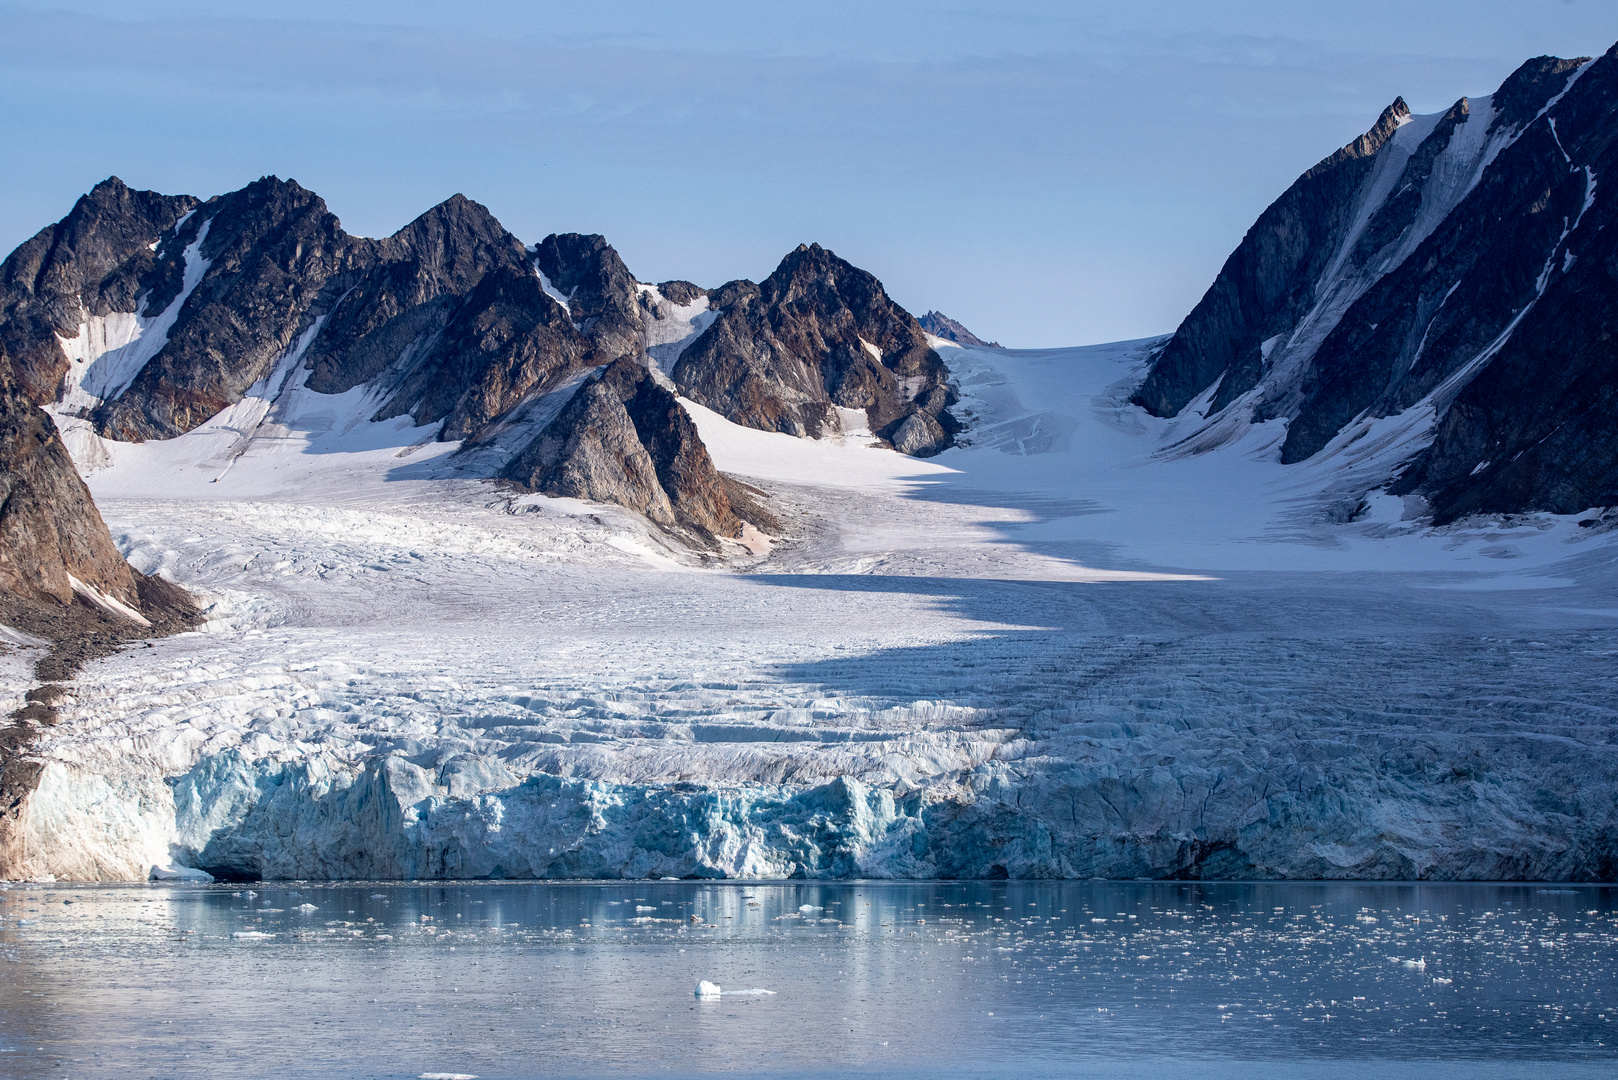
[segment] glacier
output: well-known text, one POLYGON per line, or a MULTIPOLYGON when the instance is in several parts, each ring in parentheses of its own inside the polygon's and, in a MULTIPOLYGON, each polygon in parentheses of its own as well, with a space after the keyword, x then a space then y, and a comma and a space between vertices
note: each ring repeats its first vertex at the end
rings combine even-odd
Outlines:
MULTIPOLYGON (((104 441, 66 413, 57 417, 116 540, 136 567, 188 585, 208 604, 204 626, 90 663, 70 686, 34 750, 47 766, 22 811, 22 876, 115 881, 202 871, 230 879, 1036 877, 1610 879, 1618 868, 1618 751, 1613 742, 1618 605, 1611 533, 1601 515, 1522 515, 1429 529, 1382 495, 1348 521, 1331 513, 1345 474, 1378 467, 1403 444, 1373 437, 1293 467, 1276 462, 1284 423, 1253 424, 1218 450, 1190 457, 1174 449, 1203 418, 1155 419, 1127 401, 1159 339, 1066 350, 1000 350, 935 342, 961 392, 962 444, 930 459, 905 458, 854 432, 813 441, 747 429, 685 402, 718 466, 766 493, 779 535, 705 560, 619 508, 516 493, 470 474, 464 458, 405 417, 377 423, 363 388, 332 397, 272 379, 227 416, 173 440, 133 445, 104 441)), ((20 637, 0 660, 4 695, 19 704, 37 646, 20 637)))

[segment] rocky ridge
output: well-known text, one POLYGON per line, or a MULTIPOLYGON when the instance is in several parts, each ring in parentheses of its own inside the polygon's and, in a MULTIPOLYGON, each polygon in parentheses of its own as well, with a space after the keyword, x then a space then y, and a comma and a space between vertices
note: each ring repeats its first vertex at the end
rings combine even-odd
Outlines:
POLYGON ((648 369, 625 356, 590 378, 525 450, 508 465, 502 475, 529 490, 626 506, 701 548, 717 549, 716 537, 739 537, 744 526, 733 511, 724 485, 691 421, 672 392, 657 383, 648 369))
POLYGON ((1618 304, 1609 222, 1615 210, 1599 181, 1618 161, 1618 51, 1593 60, 1538 57, 1523 64, 1490 98, 1460 100, 1443 114, 1415 117, 1397 100, 1368 132, 1307 172, 1258 218, 1204 297, 1160 353, 1133 400, 1160 417, 1195 411, 1206 421, 1182 446, 1193 453, 1236 439, 1248 423, 1282 419, 1287 425, 1279 460, 1293 464, 1331 453, 1359 454, 1372 466, 1348 501, 1377 488, 1419 497, 1419 512, 1441 524, 1471 513, 1574 512, 1618 502, 1618 427, 1609 420, 1615 359, 1609 328, 1618 304))
POLYGON ((1003 348, 998 342, 988 341, 979 338, 959 322, 936 310, 930 310, 917 320, 923 330, 936 337, 962 345, 996 348, 1003 348))
POLYGON ((738 280, 710 293, 686 281, 640 284, 601 235, 553 234, 529 249, 480 205, 457 194, 380 241, 350 236, 318 196, 290 180, 268 177, 209 200, 134 191, 114 177, 95 187, 62 223, 42 231, 0 266, 0 335, 12 345, 19 381, 36 401, 90 425, 96 438, 133 442, 182 436, 252 394, 271 397, 294 385, 332 396, 361 389, 375 403, 374 420, 408 417, 438 438, 486 448, 498 440, 511 451, 495 472, 518 485, 620 502, 705 549, 742 529, 692 423, 650 418, 682 392, 744 425, 811 435, 867 430, 909 454, 936 453, 955 431, 947 373, 913 317, 890 301, 877 280, 818 247, 800 247, 761 285, 738 280), (626 359, 651 373, 650 387, 630 387, 621 364, 610 377, 583 378, 626 359), (574 407, 538 409, 535 404, 562 390, 583 395, 574 407), (611 432, 563 429, 597 420, 612 412, 611 432), (634 401, 649 412, 617 415, 634 401))
POLYGON ((733 281, 714 291, 708 298, 718 317, 680 356, 672 371, 673 380, 688 397, 745 426, 813 437, 866 427, 904 453, 925 457, 948 447, 959 424, 946 410, 955 400, 945 367, 914 317, 891 301, 877 279, 817 245, 799 245, 764 282, 733 281))

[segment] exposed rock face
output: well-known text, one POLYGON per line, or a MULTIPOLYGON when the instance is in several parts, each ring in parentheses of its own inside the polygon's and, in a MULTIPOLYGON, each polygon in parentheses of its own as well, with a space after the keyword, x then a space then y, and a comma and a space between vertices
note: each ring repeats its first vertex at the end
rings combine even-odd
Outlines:
MULTIPOLYGON (((232 405, 254 387, 304 378, 317 393, 340 394, 363 386, 381 402, 375 420, 407 415, 445 440, 476 439, 583 370, 642 354, 652 338, 673 349, 690 313, 669 322, 672 307, 695 308, 707 293, 688 282, 669 281, 662 292, 640 286, 603 237, 553 234, 530 252, 479 204, 455 195, 383 241, 349 237, 318 197, 291 182, 271 177, 205 202, 130 191, 114 178, 99 186, 61 223, 24 245, 5 265, 5 319, 0 330, 32 360, 23 366, 35 395, 79 415, 89 412, 100 435, 125 441, 176 437, 232 405), (99 379, 95 372, 109 365, 122 371, 99 379), (66 352, 57 338, 81 338, 66 352)), ((693 424, 641 364, 629 359, 592 382, 509 471, 543 490, 622 503, 707 548, 741 529, 693 424)), ((118 595, 134 596, 126 571, 118 595)))
POLYGON ((1618 503, 1618 432, 1607 419, 1615 392, 1611 327, 1618 314, 1612 241, 1603 231, 1615 211, 1597 181, 1618 159, 1618 51, 1592 61, 1540 57, 1521 66, 1490 99, 1463 100, 1441 115, 1412 118, 1398 101, 1368 134, 1305 174, 1255 224, 1202 301, 1166 346, 1134 400, 1158 415, 1175 415, 1206 394, 1204 430, 1188 444, 1200 449, 1235 436, 1248 419, 1289 421, 1280 460, 1291 464, 1352 443, 1388 417, 1379 439, 1390 448, 1372 487, 1399 476, 1390 491, 1426 496, 1436 522, 1479 511, 1574 510, 1618 503))
POLYGON ((878 280, 817 245, 799 245, 762 284, 734 281, 710 294, 709 303, 721 312, 715 322, 680 355, 671 375, 684 394, 742 425, 810 437, 841 431, 837 408, 865 411, 871 432, 891 440, 913 415, 924 417, 907 430, 909 452, 925 455, 945 449, 957 425, 945 410, 953 401, 943 363, 927 344, 924 331, 912 316, 890 300, 878 280))
POLYGON ((13 252, 0 267, 0 345, 9 353, 19 387, 35 403, 55 401, 70 364, 58 338, 78 337, 86 315, 106 316, 114 312, 134 312, 159 260, 151 245, 199 202, 190 196, 164 196, 153 192, 132 190, 113 176, 82 197, 62 221, 44 229, 13 252))
POLYGON ((318 339, 309 349, 309 387, 321 393, 342 393, 383 374, 413 347, 417 350, 446 327, 463 302, 489 272, 501 270, 520 277, 527 271, 528 255, 521 242, 504 229, 484 207, 457 194, 410 223, 393 236, 374 244, 374 265, 337 284, 342 293, 334 299, 318 339))
POLYGON ((252 385, 270 374, 308 321, 308 314, 330 278, 357 265, 367 245, 346 235, 320 198, 293 182, 266 177, 237 192, 207 201, 159 251, 146 310, 164 310, 172 302, 182 306, 163 346, 135 376, 127 391, 95 412, 98 432, 125 441, 173 437, 193 428, 239 400, 252 385), (194 243, 207 268, 188 295, 182 295, 187 248, 194 243))
POLYGON ((741 530, 724 485, 691 421, 672 393, 657 384, 647 369, 630 358, 622 358, 585 383, 557 416, 506 469, 506 477, 530 490, 627 506, 668 529, 681 531, 702 547, 715 548, 715 536, 735 537, 741 530))
POLYGON ((135 571, 116 548, 50 417, 23 394, 4 351, 0 349, 0 621, 51 643, 52 651, 35 663, 35 678, 46 684, 28 692, 26 706, 0 722, 0 879, 14 876, 24 851, 18 826, 27 798, 38 785, 44 767, 30 752, 42 725, 54 722, 54 704, 63 688, 52 684, 71 677, 85 660, 110 653, 131 638, 174 632, 195 623, 196 609, 180 587, 135 571))
POLYGON ((709 296, 709 290, 701 288, 688 281, 680 280, 672 280, 660 283, 657 287, 662 296, 676 305, 687 305, 701 297, 709 296))
POLYGON ((964 345, 999 348, 1003 347, 997 342, 985 341, 979 338, 959 322, 933 309, 926 313, 918 321, 923 330, 937 337, 964 345))
POLYGON ((569 316, 603 356, 614 357, 640 350, 643 325, 636 281, 615 250, 598 234, 551 234, 534 248, 534 263, 556 294, 564 297, 569 316))
POLYGON ((463 439, 556 377, 597 359, 560 304, 545 294, 526 249, 481 206, 457 195, 382 241, 350 237, 318 197, 292 182, 270 177, 209 201, 130 192, 114 179, 102 184, 63 222, 20 249, 7 264, 13 287, 3 331, 32 362, 23 366, 45 401, 86 399, 99 434, 124 441, 175 437, 232 405, 286 362, 311 368, 308 385, 319 392, 340 393, 361 385, 374 385, 384 400, 378 419, 409 413, 420 423, 442 423, 440 438, 463 439), (102 397, 60 385, 72 366, 55 336, 79 336, 101 337, 74 347, 85 364, 145 347, 124 383, 102 397), (103 324, 82 324, 85 317, 121 314, 138 337, 129 347, 103 324), (112 237, 117 241, 71 244, 52 241, 52 235, 112 237), (21 286, 37 279, 54 285, 49 289, 21 286))
POLYGON ((71 604, 86 586, 138 612, 140 602, 135 572, 117 550, 48 414, 24 398, 4 357, 0 354, 0 590, 33 603, 71 604), (73 580, 83 583, 76 591, 73 580))
POLYGON ((1618 227, 1618 208, 1610 191, 1597 194, 1598 180, 1618 171, 1618 53, 1617 46, 1585 71, 1572 90, 1533 128, 1545 167, 1529 213, 1509 227, 1525 248, 1510 255, 1519 265, 1526 255, 1544 255, 1540 263, 1520 269, 1515 279, 1500 275, 1493 293, 1496 319, 1506 326, 1486 347, 1496 350, 1481 371, 1460 389, 1438 425, 1436 437, 1393 490, 1425 494, 1439 522, 1474 513, 1539 509, 1562 513, 1618 504, 1618 227), (1507 295, 1522 306, 1505 319, 1507 295), (1543 146, 1548 134, 1555 148, 1543 146))
POLYGON ((1356 196, 1374 170, 1379 152, 1411 114, 1401 97, 1387 107, 1369 131, 1308 170, 1262 214, 1227 261, 1211 288, 1182 324, 1134 398, 1155 415, 1174 415, 1222 376, 1234 388, 1251 389, 1263 372, 1262 343, 1295 327, 1317 302, 1317 287, 1353 223, 1356 196))
POLYGON ((539 279, 530 271, 500 268, 484 277, 429 346, 421 360, 408 370, 390 401, 377 413, 377 420, 409 412, 419 425, 443 421, 438 437, 445 440, 473 437, 486 425, 534 394, 544 392, 582 365, 599 363, 586 341, 575 331, 564 309, 544 293, 539 279))

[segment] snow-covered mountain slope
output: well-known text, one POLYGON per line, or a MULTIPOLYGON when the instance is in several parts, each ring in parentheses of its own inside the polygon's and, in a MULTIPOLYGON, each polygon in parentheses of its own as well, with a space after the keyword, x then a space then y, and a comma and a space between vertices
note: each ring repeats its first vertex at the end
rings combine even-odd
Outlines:
POLYGON ((1187 427, 1182 452, 1195 453, 1245 437, 1250 422, 1286 421, 1280 460, 1293 464, 1340 451, 1369 436, 1398 447, 1355 495, 1378 489, 1421 497, 1441 524, 1477 511, 1572 510, 1618 502, 1618 435, 1609 406, 1617 361, 1609 329, 1618 311, 1611 222, 1618 209, 1600 179, 1618 167, 1618 52, 1592 60, 1540 57, 1523 64, 1490 98, 1461 99, 1445 113, 1414 117, 1399 99, 1368 133, 1304 173, 1255 223, 1205 296, 1165 346, 1133 399, 1157 415, 1201 418, 1187 427))
MULTIPOLYGON (((315 194, 273 176, 207 202, 102 184, 0 266, 0 335, 16 377, 15 433, 76 462, 140 583, 180 582, 206 606, 203 628, 95 661, 54 699, 53 723, 0 731, 0 764, 26 763, 28 784, 6 782, 0 873, 112 879, 161 872, 290 877, 737 875, 1610 878, 1618 867, 1618 773, 1608 672, 1617 649, 1616 237, 1603 178, 1618 166, 1618 49, 1595 61, 1530 60, 1492 96, 1419 118, 1395 101, 1368 133, 1302 176, 1257 222, 1197 309, 1167 338, 1057 351, 1007 350, 934 338, 868 274, 815 245, 800 246, 761 284, 640 283, 601 236, 556 233, 530 248, 459 195, 382 241, 349 236, 315 194), (54 443, 22 394, 48 408, 64 440, 54 443)), ((5 694, 24 702, 18 656, 39 657, 38 639, 3 626, 5 694)))
POLYGON ((189 585, 211 603, 205 628, 90 664, 37 749, 45 768, 22 813, 25 854, 12 873, 112 879, 199 866, 229 877, 768 876, 1610 877, 1618 863, 1618 766, 1608 660, 1618 649, 1610 532, 1545 515, 1435 531, 1403 523, 1380 501, 1361 520, 1332 525, 1303 512, 1319 494, 1277 459, 1279 431, 1256 424, 1246 440, 1194 458, 1171 453, 1185 420, 1158 420, 1127 401, 1155 342, 1066 350, 943 349, 968 419, 961 446, 918 461, 849 434, 812 440, 746 428, 685 402, 717 466, 765 492, 778 525, 771 549, 704 566, 639 517, 614 507, 514 493, 455 469, 453 452, 402 417, 374 422, 362 397, 297 391, 274 420, 202 426, 175 440, 111 448, 89 484, 131 562, 189 585))

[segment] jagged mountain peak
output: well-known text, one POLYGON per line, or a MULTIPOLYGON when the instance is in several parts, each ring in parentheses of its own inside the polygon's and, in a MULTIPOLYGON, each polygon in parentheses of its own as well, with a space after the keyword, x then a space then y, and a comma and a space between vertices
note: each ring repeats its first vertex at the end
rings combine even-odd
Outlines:
POLYGON ((636 280, 614 248, 599 234, 562 233, 549 235, 533 249, 534 263, 544 276, 549 292, 568 309, 569 316, 595 347, 610 358, 640 351, 644 321, 638 305, 639 292, 636 280))
POLYGON ((1502 127, 1519 128, 1532 121, 1551 97, 1565 89, 1572 74, 1590 62, 1591 58, 1583 57, 1569 59, 1550 56, 1539 56, 1524 62, 1497 89, 1491 99, 1495 113, 1490 130, 1502 127))
POLYGON ((831 275, 852 275, 860 281, 877 281, 873 276, 838 257, 834 252, 816 243, 806 244, 801 243, 784 257, 773 272, 761 283, 761 287, 768 289, 789 288, 792 282, 813 278, 825 278, 831 275))
POLYGON ((590 274, 614 274, 619 271, 628 274, 628 270, 611 244, 601 234, 567 233, 551 233, 533 247, 533 255, 540 269, 559 287, 571 288, 582 276, 590 274))
MULTIPOLYGON (((1461 98, 1445 113, 1411 117, 1397 101, 1364 136, 1300 177, 1255 223, 1209 290, 1160 353, 1133 400, 1159 416, 1196 412, 1194 431, 1179 444, 1183 452, 1205 451, 1243 437, 1249 421, 1282 420, 1287 428, 1276 453, 1283 464, 1340 454, 1362 494, 1405 472, 1397 490, 1427 497, 1438 521, 1469 511, 1535 508, 1580 509, 1618 499, 1616 483, 1588 453, 1568 453, 1553 465, 1536 449, 1533 477, 1520 465, 1511 481, 1492 481, 1508 444, 1522 458, 1533 424, 1522 424, 1527 390, 1567 395, 1604 360, 1577 347, 1584 374, 1508 379, 1498 373, 1540 350, 1535 337, 1599 340, 1611 282, 1590 270, 1610 211, 1597 179, 1618 166, 1618 52, 1593 61, 1539 57, 1524 64, 1489 98, 1461 98), (1514 421, 1480 419, 1506 401, 1483 400, 1512 386, 1514 421), (1543 322, 1551 310, 1561 311, 1562 330, 1543 322)), ((1544 439, 1574 416, 1581 440, 1618 438, 1571 396, 1537 408, 1544 439)))
POLYGON ((742 529, 724 485, 692 422, 671 391, 660 385, 644 366, 625 356, 588 379, 538 437, 506 467, 503 476, 529 490, 617 504, 633 509, 665 528, 679 531, 697 546, 716 551, 718 537, 737 537, 742 529))
POLYGON ((451 289, 471 287, 494 262, 515 267, 526 263, 526 248, 483 205, 457 193, 420 215, 380 243, 380 258, 385 262, 414 260, 431 267, 433 272, 444 277, 451 289))
POLYGON ((484 205, 457 192, 419 215, 387 239, 404 240, 430 231, 447 235, 462 234, 503 239, 511 235, 484 205))
POLYGON ((922 328, 933 336, 964 345, 997 348, 1003 347, 997 342, 985 341, 979 338, 962 324, 939 311, 930 310, 917 320, 922 328))
POLYGON ((656 284, 657 291, 667 300, 673 304, 683 306, 691 304, 699 298, 711 295, 709 291, 683 279, 674 279, 656 284))
MULTIPOLYGON (((492 473, 523 451, 539 415, 555 416, 551 396, 577 387, 585 374, 620 359, 646 376, 618 405, 643 422, 619 428, 625 463, 639 454, 659 464, 668 513, 650 513, 656 498, 626 502, 695 542, 734 534, 738 517, 715 500, 696 427, 668 419, 675 392, 717 405, 740 424, 795 433, 873 435, 912 455, 937 453, 956 431, 948 373, 915 319, 889 298, 879 280, 818 244, 799 244, 761 285, 736 280, 711 293, 681 279, 643 286, 601 234, 556 232, 528 249, 482 205, 457 192, 382 240, 350 236, 320 196, 292 179, 270 175, 206 200, 137 192, 113 177, 79 200, 72 214, 10 259, 1 335, 21 346, 11 350, 87 460, 108 460, 116 444, 183 437, 240 406, 244 447, 257 425, 280 423, 279 402, 364 391, 338 407, 373 422, 431 428, 423 437, 467 443, 465 458, 492 473), (24 266, 34 250, 61 255, 49 310, 34 297, 38 266, 24 266), (107 258, 63 241, 93 227, 118 238, 107 258)), ((566 412, 577 422, 613 409, 566 412)))
POLYGON ((953 400, 946 369, 913 316, 890 300, 879 280, 817 244, 799 244, 758 286, 744 280, 727 283, 708 297, 719 316, 680 356, 672 371, 673 379, 689 397, 745 426, 811 437, 865 428, 911 454, 927 455, 947 447, 957 424, 945 411, 953 400))
POLYGON ((1317 164, 1311 172, 1330 168, 1352 159, 1373 157, 1402 125, 1410 120, 1412 113, 1402 96, 1398 96, 1383 110, 1371 128, 1343 147, 1317 164))
POLYGON ((0 344, 10 356, 17 382, 29 400, 42 404, 56 401, 71 365, 59 341, 79 338, 86 319, 103 319, 116 312, 133 312, 149 289, 158 258, 152 245, 198 205, 198 199, 131 189, 114 175, 80 198, 61 221, 45 228, 17 248, 0 266, 0 344))

